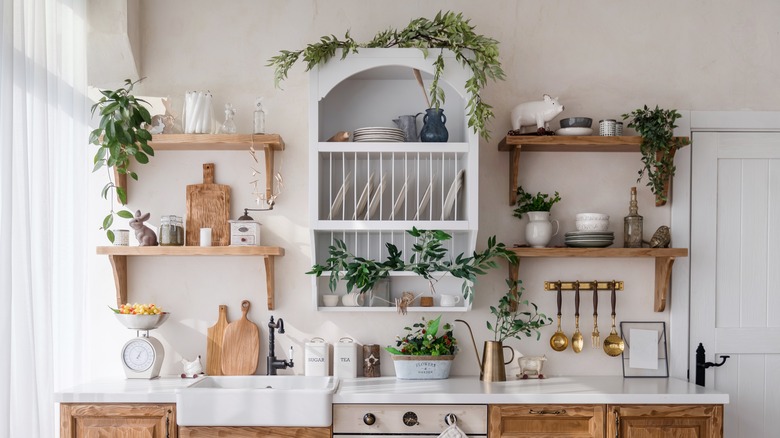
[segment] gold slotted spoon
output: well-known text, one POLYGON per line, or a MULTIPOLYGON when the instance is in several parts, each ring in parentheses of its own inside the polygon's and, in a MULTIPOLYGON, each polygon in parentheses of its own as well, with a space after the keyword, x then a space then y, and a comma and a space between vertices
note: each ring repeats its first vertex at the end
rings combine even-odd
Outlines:
POLYGON ((615 323, 616 315, 615 311, 616 303, 616 291, 615 293, 616 286, 614 280, 611 285, 611 301, 612 311, 611 315, 612 323, 611 332, 604 342, 603 348, 606 354, 613 357, 618 356, 624 351, 624 341, 617 333, 615 323))
POLYGON ((598 348, 601 346, 600 335, 598 328, 598 282, 593 282, 593 320, 592 343, 592 348, 598 348))
POLYGON ((584 338, 579 328, 579 316, 580 294, 580 284, 578 280, 575 284, 575 331, 572 337, 572 348, 575 353, 579 353, 583 350, 584 342, 584 338))

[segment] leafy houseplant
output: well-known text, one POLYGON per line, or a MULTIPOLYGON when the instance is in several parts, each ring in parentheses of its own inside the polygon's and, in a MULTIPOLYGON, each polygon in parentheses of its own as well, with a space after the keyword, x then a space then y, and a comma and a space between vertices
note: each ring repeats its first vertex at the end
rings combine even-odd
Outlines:
POLYGON ((404 330, 408 332, 403 336, 398 336, 396 342, 396 347, 389 346, 385 348, 390 354, 397 355, 431 356, 454 355, 457 350, 457 341, 453 335, 453 327, 448 323, 440 325, 441 315, 433 320, 426 321, 423 316, 422 322, 417 322, 411 327, 405 327, 404 330))
POLYGON ((132 160, 144 165, 149 162, 149 156, 154 156, 154 149, 147 143, 153 137, 143 126, 152 122, 149 112, 142 104, 146 102, 133 96, 130 92, 139 81, 134 82, 127 78, 124 87, 114 90, 101 90, 102 98, 90 108, 93 115, 98 111, 101 117, 99 127, 90 133, 89 142, 99 147, 94 157, 93 173, 105 166, 108 171, 109 180, 101 192, 103 198, 108 200, 111 195, 110 212, 103 220, 101 229, 105 230, 109 241, 114 242, 114 233, 110 229, 115 215, 128 219, 133 218, 133 214, 125 209, 114 211, 114 193, 123 207, 127 202, 126 188, 113 181, 112 173, 109 169, 113 167, 118 177, 128 175, 138 181, 138 175, 129 169, 132 160))
POLYGON ((503 243, 497 243, 495 236, 489 238, 487 248, 468 257, 460 254, 453 260, 444 260, 447 252, 442 243, 452 237, 448 233, 438 230, 420 230, 413 228, 406 233, 418 239, 412 246, 412 254, 408 263, 403 260, 401 251, 392 243, 385 243, 388 253, 387 260, 380 262, 352 255, 343 241, 337 240, 329 248, 329 257, 324 265, 316 264, 306 273, 320 276, 325 272, 331 272, 329 287, 331 291, 335 291, 340 280, 345 280, 347 291, 351 292, 356 286, 361 294, 370 291, 379 279, 387 278, 392 271, 404 271, 413 272, 428 280, 432 288, 439 279, 435 277, 436 273, 448 273, 457 278, 463 279, 462 290, 464 299, 473 300, 473 284, 476 280, 477 275, 484 275, 488 269, 496 268, 497 264, 493 259, 497 257, 516 263, 516 255, 507 249, 503 243))
POLYGON ((690 143, 687 138, 674 137, 673 131, 677 126, 674 122, 682 116, 674 109, 669 110, 661 109, 657 106, 653 109, 649 109, 646 105, 622 116, 624 120, 632 119, 626 127, 635 129, 642 138, 640 149, 641 149, 643 167, 638 172, 639 176, 637 182, 641 181, 646 172, 649 179, 647 185, 656 197, 656 206, 664 205, 667 201, 668 185, 675 173, 674 156, 677 149, 690 143))
POLYGON ((495 318, 495 324, 486 321, 487 328, 494 333, 494 341, 502 342, 511 337, 522 341, 522 334, 529 338, 534 332, 538 341, 541 335, 540 328, 552 323, 552 319, 548 317, 543 313, 539 313, 537 304, 521 299, 524 289, 519 281, 507 280, 508 292, 500 299, 497 306, 490 306, 490 312, 495 318), (521 311, 521 306, 534 309, 521 311))
POLYGON ((536 195, 532 195, 524 190, 522 186, 518 186, 517 191, 517 206, 514 210, 513 215, 518 218, 521 218, 524 213, 540 211, 549 212, 554 204, 562 200, 557 191, 552 196, 538 192, 536 195))
POLYGON ((433 79, 429 89, 431 107, 438 109, 445 99, 444 91, 438 84, 444 69, 443 49, 448 49, 453 52, 457 61, 472 72, 472 76, 466 81, 465 87, 470 97, 466 105, 469 118, 468 125, 486 139, 490 137, 485 125, 494 115, 491 106, 484 102, 479 93, 489 80, 502 80, 505 76, 499 60, 498 42, 494 39, 475 33, 469 19, 464 19, 461 13, 440 12, 432 20, 422 17, 413 20, 402 30, 388 29, 377 33, 373 39, 366 43, 357 43, 347 31, 342 41, 333 34, 321 37, 319 42, 307 45, 305 49, 292 51, 282 50, 280 54, 269 59, 269 66, 275 67, 275 80, 277 84, 288 76, 289 69, 302 57, 307 71, 320 63, 324 63, 336 55, 337 49, 341 50, 341 60, 351 53, 357 53, 360 48, 419 48, 427 58, 429 49, 441 49, 433 63, 434 69, 433 79))

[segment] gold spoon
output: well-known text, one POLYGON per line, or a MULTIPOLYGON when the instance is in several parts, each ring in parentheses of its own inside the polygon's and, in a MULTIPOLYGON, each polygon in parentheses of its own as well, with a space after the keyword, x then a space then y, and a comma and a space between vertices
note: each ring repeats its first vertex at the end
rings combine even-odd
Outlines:
POLYGON ((563 332, 561 328, 561 311, 562 303, 561 282, 556 282, 557 290, 557 304, 558 310, 557 317, 558 321, 557 330, 553 335, 550 340, 550 345, 553 350, 560 352, 566 350, 569 342, 567 336, 563 332))
POLYGON ((600 338, 600 334, 598 328, 598 282, 593 282, 593 320, 592 343, 592 348, 598 348, 601 344, 600 338))
POLYGON ((624 351, 624 341, 617 333, 615 325, 616 313, 615 314, 616 301, 615 282, 613 281, 611 285, 611 298, 612 314, 611 312, 612 324, 611 331, 608 337, 605 339, 603 348, 606 354, 613 357, 618 356, 624 351))
POLYGON ((572 348, 575 353, 579 353, 582 351, 584 344, 584 340, 579 328, 579 321, 580 287, 579 280, 575 284, 575 331, 572 337, 572 348))

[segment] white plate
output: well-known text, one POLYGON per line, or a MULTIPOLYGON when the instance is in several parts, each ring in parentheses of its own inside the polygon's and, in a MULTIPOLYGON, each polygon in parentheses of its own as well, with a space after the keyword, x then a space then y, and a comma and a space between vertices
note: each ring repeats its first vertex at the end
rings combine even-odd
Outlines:
POLYGON ((391 220, 394 220, 400 213, 405 201, 406 191, 407 186, 408 182, 408 175, 393 205, 393 209, 391 217, 391 220))
POLYGON ((445 200, 442 213, 441 220, 445 220, 448 219, 452 211, 453 205, 454 207, 454 202, 461 188, 465 172, 465 169, 461 169, 453 181, 451 185, 445 200))
POLYGON ((328 219, 331 220, 337 215, 338 211, 342 204, 343 200, 351 185, 351 170, 345 178, 343 183, 333 201, 331 207, 328 219))
POLYGON ((608 247, 614 243, 611 241, 604 241, 602 242, 566 242, 566 245, 570 247, 591 248, 599 248, 608 247))
POLYGON ((369 219, 373 216, 377 208, 380 204, 381 198, 385 189, 386 177, 386 172, 382 177, 382 178, 377 188, 374 192, 369 202, 368 212, 369 219))
POLYGON ((362 216, 365 208, 367 204, 369 196, 373 189, 374 172, 373 171, 370 175, 357 203, 355 211, 353 215, 353 220, 357 220, 357 218, 362 216))
POLYGON ((437 175, 435 173, 426 190, 423 195, 413 220, 418 220, 421 214, 427 206, 430 200, 431 193, 433 188, 433 184, 435 180, 437 175))
POLYGON ((579 127, 569 127, 567 128, 561 128, 555 131, 556 135, 569 136, 587 136, 593 134, 593 128, 579 127))

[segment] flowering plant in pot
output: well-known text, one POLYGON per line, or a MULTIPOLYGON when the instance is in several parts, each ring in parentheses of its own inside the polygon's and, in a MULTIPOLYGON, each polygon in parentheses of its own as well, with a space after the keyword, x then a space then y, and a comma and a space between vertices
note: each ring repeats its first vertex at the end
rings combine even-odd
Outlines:
POLYGON ((441 315, 435 319, 426 321, 423 317, 421 322, 417 322, 410 327, 405 327, 406 334, 397 338, 395 347, 389 346, 385 350, 392 354, 397 377, 403 379, 443 379, 448 378, 452 361, 457 350, 457 341, 453 335, 453 326, 448 323, 441 324, 441 315))

